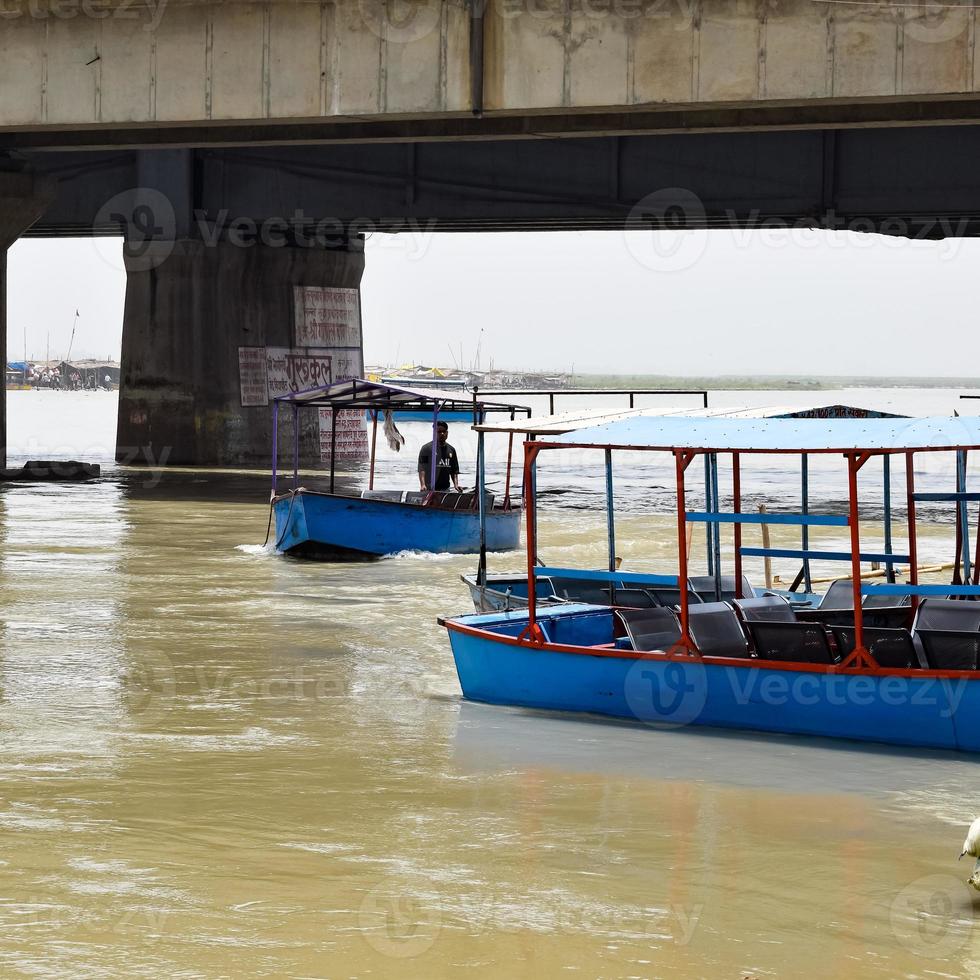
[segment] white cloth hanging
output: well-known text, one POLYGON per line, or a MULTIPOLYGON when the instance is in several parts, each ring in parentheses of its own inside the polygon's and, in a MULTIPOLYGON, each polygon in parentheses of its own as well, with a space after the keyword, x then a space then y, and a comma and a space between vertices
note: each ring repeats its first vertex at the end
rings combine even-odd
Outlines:
POLYGON ((393 451, 398 452, 405 443, 405 438, 399 431, 394 423, 391 411, 386 409, 384 415, 383 431, 388 444, 393 451))

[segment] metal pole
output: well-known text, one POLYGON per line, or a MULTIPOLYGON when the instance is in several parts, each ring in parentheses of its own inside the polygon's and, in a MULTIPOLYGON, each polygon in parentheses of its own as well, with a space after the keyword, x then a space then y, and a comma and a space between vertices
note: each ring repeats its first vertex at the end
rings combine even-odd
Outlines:
POLYGON ((439 450, 438 437, 438 418, 440 407, 440 403, 437 399, 433 404, 432 439, 430 457, 430 477, 428 490, 431 494, 435 489, 437 466, 437 462, 439 450))
POLYGON ((293 409, 294 461, 293 488, 295 491, 298 487, 299 448, 298 406, 294 403, 293 409))
MULTIPOLYGON (((742 533, 742 527, 740 523, 736 522, 733 527, 734 548, 735 592, 737 598, 744 598, 742 591, 742 557, 741 553, 742 533)), ((737 514, 741 513, 740 466, 740 455, 735 451, 732 455, 733 479, 733 511, 737 514)))
POLYGON ((373 411, 373 420, 371 450, 369 480, 369 489, 374 490, 374 483, 376 456, 376 448, 378 421, 378 410, 373 411))
MULTIPOLYGON (((957 501, 957 515, 961 529, 961 538, 963 581, 969 583, 971 576, 969 523, 967 502, 965 500, 957 501)), ((958 483, 957 492, 965 494, 967 490, 967 450, 959 450, 957 454, 957 471, 958 483)))
POLYGON ((682 451, 675 451, 676 492, 677 496, 677 523, 679 552, 678 561, 678 581, 680 601, 682 644, 690 651, 688 595, 688 569, 686 544, 685 462, 682 451))
POLYGON ((852 588, 854 611, 855 639, 855 651, 859 657, 868 654, 864 646, 861 583, 860 535, 859 526, 857 476, 859 467, 857 454, 848 455, 849 516, 851 551, 852 588))
POLYGON ((486 585, 487 559, 487 520, 485 496, 485 434, 481 430, 478 434, 477 455, 477 483, 480 535, 480 548, 478 572, 478 584, 481 589, 485 589, 486 585))
POLYGON ((338 409, 333 408, 331 414, 331 458, 330 481, 330 494, 334 493, 335 488, 336 436, 338 409))
MULTIPOLYGON (((705 481, 705 492, 706 510, 709 514, 714 511, 712 491, 711 471, 710 462, 710 454, 706 453, 704 457, 705 481)), ((714 576, 714 569, 712 545, 712 535, 709 528, 709 525, 705 525, 707 572, 709 576, 714 576)))
MULTIPOLYGON (((909 572, 908 578, 911 585, 918 585, 917 547, 916 534, 915 484, 914 477, 914 452, 906 452, 906 469, 907 511, 908 530, 909 572)), ((913 613, 918 609, 919 596, 912 595, 911 600, 911 606, 913 613)))
MULTIPOLYGON (((883 454, 883 495, 884 517, 884 553, 890 557, 893 553, 892 522, 890 454, 883 454)), ((895 583, 895 572, 894 563, 886 562, 886 581, 890 584, 895 583)))
POLYGON ((272 445, 272 496, 276 496, 277 484, 277 466, 278 444, 278 422, 279 404, 278 400, 274 400, 273 406, 272 445))
POLYGON ((555 415, 554 406, 554 394, 549 392, 549 415, 555 415))
POLYGON ((528 601, 528 629, 533 639, 536 623, 536 547, 536 519, 534 470, 536 461, 537 449, 529 440, 525 445, 524 486, 524 503, 527 520, 526 532, 527 538, 527 563, 528 579, 527 583, 528 601))
MULTIPOLYGON (((526 518, 529 540, 529 550, 533 555, 533 560, 535 565, 541 564, 537 552, 537 523, 536 506, 526 513, 526 518), (533 547, 530 545, 533 539, 533 547)), ((530 460, 530 469, 525 468, 525 493, 529 492, 532 498, 536 499, 537 473, 537 447, 530 460)), ((531 435, 532 443, 535 437, 531 435)))
MULTIPOLYGON (((715 522, 710 526, 713 545, 713 551, 715 587, 715 595, 716 601, 721 601, 722 594, 721 573, 721 546, 720 542, 721 528, 719 523, 715 522)), ((719 510, 720 506, 718 480, 718 466, 716 453, 711 453, 711 472, 712 494, 715 512, 719 510)))
POLYGON ((506 510, 510 507, 510 490, 513 446, 514 435, 513 431, 508 434, 508 446, 505 485, 504 506, 506 510))
MULTIPOLYGON (((608 570, 612 572, 616 571, 616 553, 614 507, 614 491, 612 461, 612 451, 609 447, 604 450, 605 460, 606 487, 607 529, 608 553, 608 570)), ((615 583, 609 582, 610 600, 612 604, 615 597, 615 583)))
POLYGON ((978 512, 978 519, 977 534, 975 540, 975 551, 973 567, 972 584, 976 585, 980 584, 980 512, 978 512))
MULTIPOLYGON (((808 461, 808 455, 804 452, 801 456, 801 508, 804 515, 809 513, 808 461)), ((804 587, 807 593, 812 593, 811 571, 809 558, 804 556, 803 561, 803 571, 804 587)), ((805 522, 801 527, 801 549, 807 551, 809 547, 809 529, 805 522)))

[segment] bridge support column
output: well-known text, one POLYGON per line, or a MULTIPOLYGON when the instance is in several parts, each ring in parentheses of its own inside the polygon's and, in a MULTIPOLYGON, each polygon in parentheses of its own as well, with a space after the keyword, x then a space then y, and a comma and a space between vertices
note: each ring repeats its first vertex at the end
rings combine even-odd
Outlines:
MULTIPOLYGON (((6 371, 7 355, 7 321, 6 317, 7 261, 7 251, 20 235, 32 225, 43 213, 55 196, 55 182, 49 178, 38 177, 28 170, 2 170, 6 161, 0 159, 0 364, 6 371)), ((0 390, 0 467, 6 466, 6 388, 0 390)))
MULTIPOLYGON (((239 348, 296 348, 294 286, 359 288, 364 262, 362 243, 356 240, 349 248, 328 249, 255 244, 248 247, 190 239, 148 245, 139 256, 126 252, 127 280, 122 347, 116 458, 118 462, 157 465, 233 465, 269 462, 271 442, 271 408, 267 405, 242 406, 239 348)), ((358 374, 363 371, 362 355, 358 352, 358 374)))

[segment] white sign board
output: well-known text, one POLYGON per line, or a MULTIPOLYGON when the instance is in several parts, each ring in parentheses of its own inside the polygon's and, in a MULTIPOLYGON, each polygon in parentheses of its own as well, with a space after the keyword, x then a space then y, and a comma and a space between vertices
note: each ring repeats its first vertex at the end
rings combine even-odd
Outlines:
POLYGON ((268 399, 289 393, 327 385, 336 382, 361 377, 363 373, 362 356, 360 350, 270 348, 266 348, 268 399))
POLYGON ((295 320, 295 343, 296 347, 337 348, 361 348, 361 325, 358 289, 352 288, 296 286, 294 290, 295 320))
POLYGON ((241 407, 268 406, 267 358, 266 347, 238 347, 239 362, 241 407))
MULTIPOLYGON (((368 440, 365 413, 361 410, 343 410, 338 413, 336 432, 336 460, 358 460, 368 458, 368 440)), ((331 458, 332 424, 333 410, 329 408, 319 408, 320 459, 324 462, 329 462, 331 458)))

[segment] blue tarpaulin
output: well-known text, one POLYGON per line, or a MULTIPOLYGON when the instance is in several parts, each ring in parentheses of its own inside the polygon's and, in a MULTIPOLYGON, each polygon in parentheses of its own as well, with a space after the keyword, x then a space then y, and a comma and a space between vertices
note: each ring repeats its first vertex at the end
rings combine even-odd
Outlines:
POLYGON ((861 419, 783 418, 765 419, 703 418, 641 416, 580 429, 547 439, 550 443, 572 446, 589 446, 730 452, 899 452, 907 450, 944 450, 980 448, 980 417, 879 418, 861 419))

